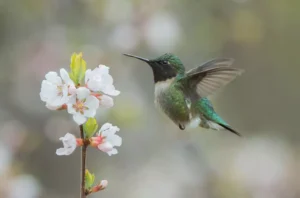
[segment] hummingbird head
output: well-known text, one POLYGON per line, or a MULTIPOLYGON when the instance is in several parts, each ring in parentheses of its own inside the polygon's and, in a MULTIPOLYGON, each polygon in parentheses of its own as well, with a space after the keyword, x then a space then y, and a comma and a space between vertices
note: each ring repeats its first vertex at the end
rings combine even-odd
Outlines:
POLYGON ((123 54, 126 56, 138 59, 147 63, 152 69, 154 77, 154 83, 159 82, 168 80, 168 79, 176 77, 179 74, 184 74, 185 70, 185 69, 180 59, 175 55, 168 53, 165 54, 155 59, 148 59, 128 54, 123 54))

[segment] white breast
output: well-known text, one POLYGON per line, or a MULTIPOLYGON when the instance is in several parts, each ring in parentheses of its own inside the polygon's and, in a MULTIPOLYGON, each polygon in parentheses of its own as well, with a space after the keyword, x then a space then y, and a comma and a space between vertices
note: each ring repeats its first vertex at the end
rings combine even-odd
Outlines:
POLYGON ((157 82, 155 85, 155 91, 154 96, 155 94, 155 99, 154 101, 157 106, 159 103, 159 101, 158 100, 161 94, 166 91, 174 80, 174 78, 170 78, 172 79, 169 79, 165 81, 157 82))

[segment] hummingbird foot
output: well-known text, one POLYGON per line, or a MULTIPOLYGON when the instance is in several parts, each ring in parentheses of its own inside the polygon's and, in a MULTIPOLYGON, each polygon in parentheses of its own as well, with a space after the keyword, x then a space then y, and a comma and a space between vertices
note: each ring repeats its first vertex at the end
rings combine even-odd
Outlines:
POLYGON ((180 124, 178 125, 181 130, 184 130, 185 128, 185 126, 184 126, 180 124))

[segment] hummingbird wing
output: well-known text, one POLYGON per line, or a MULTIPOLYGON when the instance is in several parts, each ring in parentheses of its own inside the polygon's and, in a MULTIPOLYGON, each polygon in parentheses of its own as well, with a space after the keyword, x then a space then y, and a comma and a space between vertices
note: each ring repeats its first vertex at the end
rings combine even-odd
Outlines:
POLYGON ((230 67, 235 60, 228 58, 220 58, 218 59, 214 59, 207 62, 196 68, 189 70, 186 74, 182 79, 191 89, 196 91, 200 97, 206 97, 217 91, 219 88, 223 87, 233 80, 239 75, 243 74, 243 70, 241 69, 230 67))

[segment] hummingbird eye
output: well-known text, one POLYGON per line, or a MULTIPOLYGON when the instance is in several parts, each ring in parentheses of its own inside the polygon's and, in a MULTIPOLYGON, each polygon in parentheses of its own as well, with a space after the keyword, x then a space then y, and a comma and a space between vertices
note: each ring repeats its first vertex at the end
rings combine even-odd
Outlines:
POLYGON ((161 64, 166 65, 168 65, 168 61, 164 60, 165 61, 161 61, 161 64))

